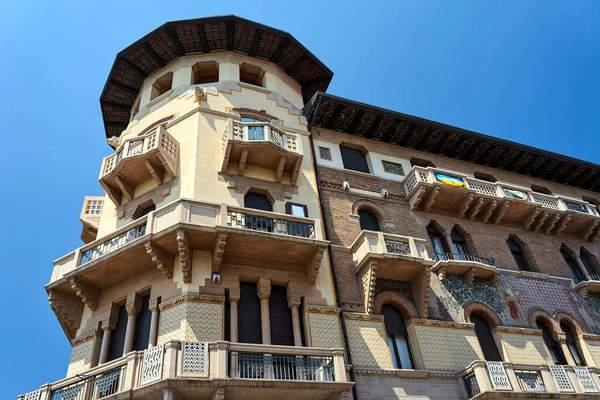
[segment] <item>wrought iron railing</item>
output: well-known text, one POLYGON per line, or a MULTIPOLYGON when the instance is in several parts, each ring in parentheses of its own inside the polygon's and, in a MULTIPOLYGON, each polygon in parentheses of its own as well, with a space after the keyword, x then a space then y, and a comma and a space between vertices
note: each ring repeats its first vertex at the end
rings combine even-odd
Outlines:
POLYGON ((95 393, 94 398, 101 399, 117 393, 120 391, 121 387, 123 373, 124 367, 120 367, 118 368, 100 375, 94 377, 94 387, 95 393))
POLYGON ((229 357, 230 367, 230 378, 257 379, 316 381, 332 382, 335 381, 333 359, 332 357, 328 357, 284 355, 271 355, 248 353, 240 353, 230 352, 229 357))
POLYGON ((532 370, 516 370, 515 368, 514 372, 518 383, 521 390, 525 392, 547 392, 542 376, 540 371, 532 370))
POLYGON ((492 266, 495 266, 495 260, 492 258, 486 258, 475 255, 460 253, 437 253, 434 257, 434 261, 446 261, 450 260, 463 261, 469 261, 476 262, 492 266))
POLYGON ((388 253, 404 255, 410 256, 411 254, 410 247, 409 243, 390 240, 385 240, 386 245, 386 249, 388 253))
POLYGON ((251 230, 261 232, 266 232, 299 237, 315 239, 314 225, 308 223, 286 220, 258 215, 254 215, 242 212, 232 211, 228 211, 227 216, 227 226, 231 227, 251 230))
POLYGON ((104 255, 112 252, 145 235, 146 231, 146 221, 100 244, 81 253, 81 260, 79 265, 82 265, 94 260, 104 255))
POLYGON ((52 400, 84 400, 85 394, 85 386, 87 382, 83 381, 76 384, 70 385, 69 386, 52 391, 52 400))
POLYGON ((469 398, 473 398, 481 393, 479 385, 474 371, 471 371, 463 377, 463 378, 467 392, 469 398))

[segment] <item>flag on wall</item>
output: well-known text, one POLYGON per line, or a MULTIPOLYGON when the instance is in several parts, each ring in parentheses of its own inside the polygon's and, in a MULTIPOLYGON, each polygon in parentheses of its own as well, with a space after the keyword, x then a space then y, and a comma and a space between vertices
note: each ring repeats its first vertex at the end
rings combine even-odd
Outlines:
POLYGON ((454 187, 465 187, 465 184, 462 178, 450 175, 447 175, 442 173, 434 172, 436 179, 441 182, 447 185, 454 187))
POLYGON ((527 193, 519 190, 513 189, 509 189, 504 187, 502 188, 506 196, 509 197, 524 200, 528 200, 528 196, 527 193))

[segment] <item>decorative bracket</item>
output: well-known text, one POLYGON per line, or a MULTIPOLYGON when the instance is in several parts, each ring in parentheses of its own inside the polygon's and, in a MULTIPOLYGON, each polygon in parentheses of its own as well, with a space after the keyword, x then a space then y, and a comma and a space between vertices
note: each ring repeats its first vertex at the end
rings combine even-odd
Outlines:
POLYGON ((314 284, 320 268, 321 262, 323 258, 325 250, 325 247, 318 247, 315 251, 310 258, 307 265, 307 269, 308 281, 310 284, 314 284))
POLYGON ((126 179, 121 176, 117 175, 114 179, 117 184, 119 187, 124 197, 129 201, 133 199, 134 195, 134 190, 135 190, 134 186, 129 183, 126 179))
POLYGON ((212 258, 212 272, 219 272, 223 256, 228 234, 224 233, 218 233, 213 247, 212 258))
POLYGON ((280 182, 282 177, 287 158, 286 156, 281 156, 278 163, 278 166, 277 166, 275 178, 276 182, 280 182))
POLYGON ((178 229, 176 235, 177 247, 182 270, 183 278, 184 283, 191 283, 192 279, 192 269, 193 251, 183 229, 178 229))
POLYGON ((424 212, 430 212, 431 209, 435 203, 436 200, 440 192, 440 187, 436 186, 432 191, 429 196, 425 204, 424 208, 424 212))
POLYGON ((162 169, 156 167, 150 160, 145 160, 144 163, 149 172, 158 185, 161 185, 164 179, 164 174, 162 169))
POLYGON ((166 278, 171 279, 173 275, 173 263, 174 265, 173 255, 152 241, 147 241, 149 242, 144 243, 147 253, 152 257, 152 262, 156 264, 158 269, 164 274, 166 278))
POLYGON ((243 175, 246 166, 248 154, 249 152, 249 148, 243 148, 242 151, 239 162, 238 163, 238 175, 243 175))
POLYGON ((81 298, 83 303, 87 305, 92 311, 95 311, 97 307, 100 294, 100 288, 93 284, 76 276, 69 279, 70 284, 72 289, 76 290, 76 295, 81 298))

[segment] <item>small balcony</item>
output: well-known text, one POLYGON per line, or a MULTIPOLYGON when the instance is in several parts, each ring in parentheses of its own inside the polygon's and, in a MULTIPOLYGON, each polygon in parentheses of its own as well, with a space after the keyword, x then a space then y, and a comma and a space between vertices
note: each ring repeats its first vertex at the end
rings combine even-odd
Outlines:
POLYGON ((595 293, 600 292, 600 274, 583 274, 579 272, 575 280, 575 289, 579 291, 582 297, 586 298, 590 292, 595 293))
POLYGON ((97 236, 98 227, 104 203, 104 196, 86 196, 82 208, 80 215, 80 219, 83 225, 81 236, 81 240, 85 243, 89 243, 95 240, 97 236))
POLYGON ((99 180, 102 186, 115 205, 121 205, 125 200, 130 201, 134 196, 135 187, 148 180, 153 179, 160 185, 165 180, 165 175, 176 176, 177 172, 177 164, 179 149, 179 144, 166 130, 165 126, 160 126, 154 131, 146 135, 124 141, 113 154, 103 159, 99 180))
POLYGON ((586 393, 598 393, 597 378, 599 369, 583 367, 555 365, 519 365, 510 363, 496 362, 475 361, 460 374, 465 386, 469 399, 527 398, 542 398, 546 399, 587 398, 586 393))
POLYGON ((180 395, 182 400, 210 400, 224 394, 227 399, 271 398, 282 397, 291 400, 310 398, 323 400, 338 397, 352 389, 353 383, 347 382, 343 350, 297 347, 257 345, 225 342, 214 343, 171 341, 148 350, 132 352, 121 358, 91 369, 82 374, 44 385, 39 390, 18 396, 18 400, 95 400, 105 398, 162 399, 166 383, 180 395))
POLYGON ((432 268, 432 272, 437 274, 440 281, 444 281, 448 273, 462 275, 464 276, 465 284, 469 287, 473 287, 473 282, 475 277, 489 278, 493 286, 497 286, 498 282, 498 274, 494 259, 482 257, 475 255, 459 253, 444 253, 435 255, 434 259, 436 263, 432 268))
POLYGON ((303 158, 300 141, 297 135, 287 133, 272 124, 259 122, 246 123, 230 120, 223 134, 222 147, 222 163, 221 172, 227 172, 231 163, 237 163, 237 174, 243 175, 247 166, 258 167, 273 171, 276 182, 285 182, 289 181, 292 185, 296 185, 303 158))
POLYGON ((503 182, 494 183, 472 178, 462 174, 431 167, 413 167, 404 184, 411 210, 443 214, 491 224, 504 223, 527 230, 544 233, 550 235, 571 234, 579 237, 583 240, 590 240, 599 234, 600 216, 596 207, 584 201, 564 197, 541 194, 511 183, 503 182))

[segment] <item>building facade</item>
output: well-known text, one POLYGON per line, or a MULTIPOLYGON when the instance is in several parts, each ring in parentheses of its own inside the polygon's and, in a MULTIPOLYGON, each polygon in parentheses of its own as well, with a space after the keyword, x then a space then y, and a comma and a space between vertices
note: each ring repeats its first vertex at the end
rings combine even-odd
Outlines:
POLYGON ((107 139, 113 152, 101 161, 99 182, 106 194, 85 197, 81 213, 83 246, 56 260, 47 290, 51 307, 73 348, 65 379, 21 396, 24 400, 101 399, 271 399, 421 398, 442 399, 540 397, 587 398, 598 394, 600 357, 600 246, 597 239, 600 233, 600 166, 325 94, 333 73, 290 34, 233 16, 168 22, 118 54, 100 99, 107 139))

